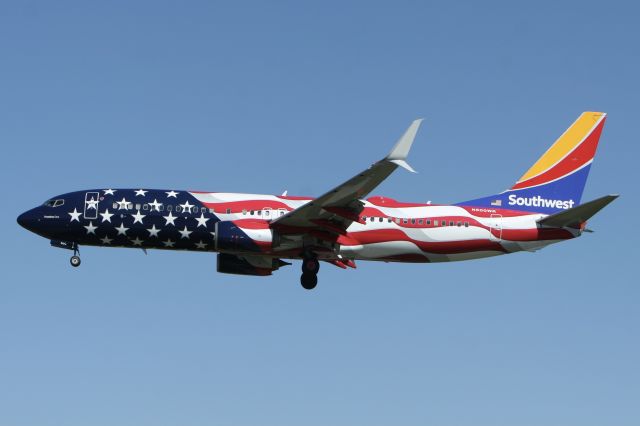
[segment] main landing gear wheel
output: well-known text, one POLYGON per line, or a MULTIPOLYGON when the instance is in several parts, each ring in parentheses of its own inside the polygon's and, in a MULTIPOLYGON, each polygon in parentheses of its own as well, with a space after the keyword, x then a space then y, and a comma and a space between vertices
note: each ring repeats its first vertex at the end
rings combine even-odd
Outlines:
POLYGON ((320 268, 320 266, 319 261, 315 258, 307 258, 303 260, 302 265, 302 271, 304 275, 306 273, 311 274, 317 274, 320 268))
POLYGON ((76 267, 80 266, 81 262, 80 256, 74 255, 70 258, 70 262, 71 266, 76 267))
POLYGON ((301 276, 300 281, 303 288, 307 290, 311 290, 315 288, 317 284, 318 280, 318 279, 316 274, 308 273, 303 273, 301 276))
POLYGON ((320 264, 317 258, 313 257, 307 257, 303 259, 302 266, 302 274, 300 280, 301 284, 304 289, 310 290, 315 288, 318 281, 317 274, 320 268, 320 264))

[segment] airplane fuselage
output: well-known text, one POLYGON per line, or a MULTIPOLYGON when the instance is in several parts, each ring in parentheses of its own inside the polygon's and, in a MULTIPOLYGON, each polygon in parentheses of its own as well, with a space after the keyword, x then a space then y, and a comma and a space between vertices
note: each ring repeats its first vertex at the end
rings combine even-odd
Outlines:
POLYGON ((413 262, 439 262, 474 259, 525 250, 534 250, 554 242, 579 236, 580 230, 540 228, 535 222, 546 215, 506 209, 467 206, 402 203, 386 197, 372 197, 361 201, 364 207, 354 222, 343 232, 305 235, 299 238, 290 232, 284 235, 271 226, 272 221, 314 200, 303 197, 187 191, 130 189, 98 189, 68 193, 54 198, 46 204, 26 212, 19 220, 24 226, 49 239, 93 246, 224 252, 239 254, 257 254, 285 259, 303 258, 302 248, 312 246, 319 259, 334 260, 361 260, 413 262), (232 224, 247 239, 234 245, 232 241, 220 241, 222 230, 218 229, 221 223, 232 224))

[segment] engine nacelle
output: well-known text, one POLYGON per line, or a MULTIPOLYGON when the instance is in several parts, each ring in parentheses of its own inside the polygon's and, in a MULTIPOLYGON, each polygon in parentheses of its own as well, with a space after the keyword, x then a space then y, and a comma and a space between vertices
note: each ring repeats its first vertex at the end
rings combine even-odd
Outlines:
POLYGON ((264 276, 271 275, 274 271, 285 265, 290 265, 288 263, 276 258, 252 256, 251 255, 244 257, 226 253, 219 253, 217 261, 217 272, 224 273, 241 275, 264 276))
POLYGON ((246 252, 269 252, 276 244, 277 237, 267 221, 246 219, 248 220, 226 221, 220 221, 215 224, 215 249, 219 251, 246 252))

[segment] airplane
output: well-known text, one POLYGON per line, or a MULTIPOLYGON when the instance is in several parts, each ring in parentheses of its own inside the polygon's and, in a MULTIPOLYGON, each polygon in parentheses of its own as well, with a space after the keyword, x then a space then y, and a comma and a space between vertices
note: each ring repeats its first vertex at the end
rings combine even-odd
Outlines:
POLYGON ((415 172, 406 160, 422 120, 414 120, 388 155, 365 170, 317 198, 282 195, 270 195, 174 190, 134 189, 92 189, 61 194, 20 215, 17 220, 22 227, 50 240, 52 246, 72 250, 71 266, 80 266, 79 249, 80 245, 152 249, 217 252, 217 271, 223 273, 266 277, 294 260, 302 260, 301 286, 309 290, 315 288, 321 261, 343 269, 356 267, 355 260, 424 263, 469 260, 523 251, 535 251, 551 244, 577 237, 588 231, 586 221, 619 196, 609 195, 581 204, 582 194, 606 118, 603 112, 584 112, 524 174, 513 186, 503 192, 450 205, 401 202, 384 196, 365 197, 399 167, 415 172))

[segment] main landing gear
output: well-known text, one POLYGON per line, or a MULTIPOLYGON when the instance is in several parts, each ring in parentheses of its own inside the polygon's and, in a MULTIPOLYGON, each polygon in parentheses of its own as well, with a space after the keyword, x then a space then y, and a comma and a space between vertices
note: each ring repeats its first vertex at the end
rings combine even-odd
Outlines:
POLYGON ((316 257, 309 256, 304 258, 302 264, 302 274, 300 280, 302 287, 308 290, 314 289, 316 286, 318 281, 317 274, 320 268, 320 263, 316 257))

